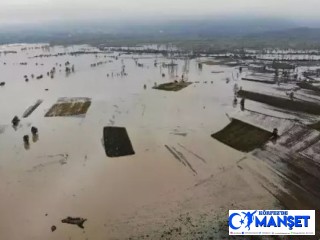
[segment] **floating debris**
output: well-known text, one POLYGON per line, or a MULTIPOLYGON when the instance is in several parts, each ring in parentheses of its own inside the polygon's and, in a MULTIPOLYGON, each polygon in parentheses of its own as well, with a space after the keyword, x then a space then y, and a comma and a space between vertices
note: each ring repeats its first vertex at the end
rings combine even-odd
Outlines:
POLYGON ((51 231, 54 232, 57 228, 57 227, 53 225, 52 227, 51 225, 51 231))
POLYGON ((32 114, 36 109, 43 101, 44 100, 40 100, 40 99, 38 100, 23 113, 22 117, 25 118, 26 118, 32 114))
POLYGON ((187 135, 187 133, 177 132, 171 132, 170 134, 178 136, 186 137, 187 135))
POLYGON ((119 157, 124 156, 131 155, 135 154, 130 139, 126 130, 126 128, 120 127, 105 127, 103 133, 104 143, 106 155, 109 157, 119 157))
POLYGON ((77 217, 68 217, 60 221, 63 223, 71 224, 79 226, 78 227, 83 229, 84 227, 83 225, 85 221, 86 221, 88 220, 83 218, 77 217))

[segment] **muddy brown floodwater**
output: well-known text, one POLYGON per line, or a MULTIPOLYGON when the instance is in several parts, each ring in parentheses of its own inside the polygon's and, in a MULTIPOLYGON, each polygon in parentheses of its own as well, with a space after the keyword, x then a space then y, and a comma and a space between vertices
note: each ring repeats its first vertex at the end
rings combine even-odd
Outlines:
POLYGON ((230 123, 229 115, 260 121, 258 111, 277 116, 265 129, 269 131, 283 119, 296 118, 294 113, 276 112, 268 106, 248 101, 247 106, 252 112, 241 112, 239 106, 233 107, 234 84, 244 85, 248 89, 256 89, 256 83, 241 83, 240 77, 234 78, 238 72, 238 67, 217 64, 211 65, 203 64, 202 69, 198 69, 198 63, 206 60, 174 60, 178 67, 173 71, 164 66, 172 60, 156 55, 130 55, 122 54, 119 58, 116 52, 94 54, 66 55, 58 53, 81 51, 100 51, 88 46, 54 47, 39 48, 35 45, 0 46, 0 51, 12 50, 18 53, 0 55, 0 78, 7 83, 0 88, 0 239, 9 240, 46 240, 92 239, 97 240, 118 239, 228 239, 228 209, 282 209, 286 207, 281 196, 284 191, 294 198, 294 193, 281 176, 272 171, 268 162, 259 159, 255 156, 237 151, 212 138, 211 134, 219 131, 230 123), (103 141, 103 128, 108 127, 125 127, 136 154, 124 157, 112 158, 106 156, 103 141), (85 115, 44 117, 49 110, 61 98, 87 98, 92 101, 85 115), (162 91, 153 88, 157 84, 178 80, 181 75, 192 84, 178 92, 162 91), (70 216, 87 220, 82 228, 60 222, 70 216), (23 135, 31 135, 31 126, 38 128, 37 138, 31 138, 28 148, 23 142, 23 135), (22 118, 24 112, 39 99, 43 101, 26 118, 22 118), (11 120, 16 114, 21 120, 16 128, 11 127, 11 120), (65 74, 65 65, 68 61, 74 68, 74 72, 65 74), (53 78, 47 74, 53 67, 57 68, 53 78), (46 57, 33 57, 41 54, 54 55, 46 57), (29 82, 23 80, 27 74, 29 82), (106 62, 102 64, 91 65, 99 62, 106 62))

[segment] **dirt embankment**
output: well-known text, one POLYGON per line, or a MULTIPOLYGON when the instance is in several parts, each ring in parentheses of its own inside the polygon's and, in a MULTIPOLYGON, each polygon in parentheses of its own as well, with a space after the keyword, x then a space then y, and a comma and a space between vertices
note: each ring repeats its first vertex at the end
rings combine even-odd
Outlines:
POLYGON ((320 105, 312 102, 303 101, 294 99, 295 100, 291 100, 288 96, 288 98, 273 96, 265 94, 248 91, 242 90, 241 89, 238 93, 239 96, 244 98, 263 103, 268 104, 272 106, 289 110, 302 112, 311 114, 320 115, 320 105))

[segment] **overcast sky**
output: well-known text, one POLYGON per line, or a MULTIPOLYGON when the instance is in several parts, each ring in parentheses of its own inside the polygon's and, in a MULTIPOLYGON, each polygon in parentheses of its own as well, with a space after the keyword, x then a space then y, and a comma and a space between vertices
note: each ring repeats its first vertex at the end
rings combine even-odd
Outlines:
POLYGON ((213 17, 227 15, 240 15, 272 17, 283 17, 292 19, 315 18, 319 18, 320 0, 0 0, 0 23, 34 22, 41 21, 63 20, 110 19, 114 19, 119 20, 131 18, 142 18, 165 19, 169 18, 209 16, 213 17))

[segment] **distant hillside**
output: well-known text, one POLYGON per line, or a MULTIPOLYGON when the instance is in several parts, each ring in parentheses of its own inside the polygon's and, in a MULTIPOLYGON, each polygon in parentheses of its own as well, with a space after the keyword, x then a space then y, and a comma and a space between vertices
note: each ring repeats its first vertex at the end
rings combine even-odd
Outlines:
POLYGON ((204 51, 228 50, 236 48, 263 48, 267 47, 280 48, 297 48, 301 49, 320 48, 320 28, 303 28, 292 22, 278 19, 228 18, 224 19, 182 20, 162 22, 106 22, 62 23, 40 24, 36 26, 12 26, 4 28, 0 28, 0 44, 11 43, 24 43, 47 42, 54 44, 62 44, 66 45, 88 43, 86 44, 98 45, 103 44, 109 46, 130 46, 138 44, 151 43, 172 43, 189 50, 204 51))
POLYGON ((308 28, 305 27, 301 28, 295 28, 278 31, 268 31, 261 33, 257 34, 253 34, 247 35, 241 38, 241 42, 248 42, 248 44, 253 43, 262 47, 282 47, 282 48, 286 47, 307 49, 312 48, 320 48, 320 28, 308 28))
POLYGON ((279 39, 282 38, 293 39, 291 38, 297 39, 314 40, 320 40, 320 28, 315 28, 299 27, 301 28, 296 28, 283 30, 273 31, 268 31, 258 34, 253 34, 248 36, 251 37, 260 37, 275 38, 279 39))

